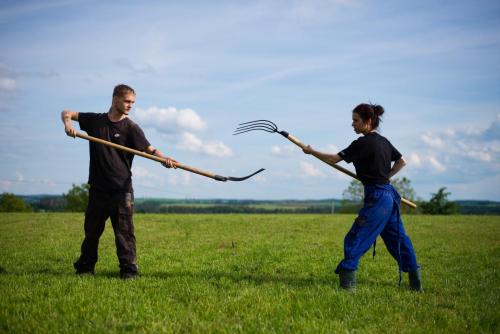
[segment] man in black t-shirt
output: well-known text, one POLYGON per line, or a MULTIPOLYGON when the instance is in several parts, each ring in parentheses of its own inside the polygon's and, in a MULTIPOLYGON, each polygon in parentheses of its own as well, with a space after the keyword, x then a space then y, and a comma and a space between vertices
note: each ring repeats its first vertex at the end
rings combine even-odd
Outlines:
MULTIPOLYGON (((98 257, 97 253, 99 240, 104 230, 106 220, 110 217, 115 236, 115 241, 120 267, 120 276, 125 279, 137 277, 138 271, 136 260, 136 244, 133 221, 133 199, 132 174, 131 169, 134 155, 97 143, 89 142, 90 161, 88 182, 90 186, 89 200, 85 214, 85 220, 84 224, 85 236, 81 248, 81 255, 74 265, 77 274, 94 274, 94 270, 98 257)), ((161 157, 165 159, 164 166, 168 168, 174 167, 175 160, 169 158, 165 156, 151 145, 138 125, 127 117, 135 101, 135 91, 127 85, 117 85, 113 92, 112 105, 107 113, 80 113, 68 110, 64 110, 61 115, 67 136, 75 137, 76 133, 71 121, 78 121, 82 130, 86 131, 89 135, 161 157)))

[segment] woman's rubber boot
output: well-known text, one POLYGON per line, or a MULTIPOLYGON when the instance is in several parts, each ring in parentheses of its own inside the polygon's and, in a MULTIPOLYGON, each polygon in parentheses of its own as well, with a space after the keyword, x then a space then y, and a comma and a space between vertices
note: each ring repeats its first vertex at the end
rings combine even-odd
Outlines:
POLYGON ((416 291, 419 292, 423 291, 422 286, 422 280, 421 273, 420 269, 416 269, 416 270, 408 272, 409 278, 410 290, 416 291))
POLYGON ((354 270, 348 271, 350 270, 340 270, 339 275, 340 283, 340 287, 345 290, 354 290, 356 283, 356 271, 354 270))

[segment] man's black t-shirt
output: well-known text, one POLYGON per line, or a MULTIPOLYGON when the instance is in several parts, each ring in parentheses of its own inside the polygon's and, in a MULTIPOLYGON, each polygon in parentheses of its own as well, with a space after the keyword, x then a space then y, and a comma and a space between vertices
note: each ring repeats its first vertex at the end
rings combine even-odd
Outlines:
MULTIPOLYGON (((106 192, 114 192, 119 191, 132 192, 131 168, 134 155, 97 143, 89 142, 90 159, 88 183, 95 189, 106 192)), ((91 136, 99 138, 140 151, 144 151, 150 144, 146 138, 141 128, 129 118, 125 118, 117 122, 110 121, 106 113, 79 113, 78 118, 81 130, 85 131, 91 136)))
POLYGON ((341 158, 348 163, 353 162, 356 170, 356 174, 364 185, 386 184, 390 182, 388 175, 391 168, 391 161, 396 161, 402 157, 401 153, 384 137, 376 132, 371 132, 361 137, 354 141, 345 149, 338 153, 341 158))

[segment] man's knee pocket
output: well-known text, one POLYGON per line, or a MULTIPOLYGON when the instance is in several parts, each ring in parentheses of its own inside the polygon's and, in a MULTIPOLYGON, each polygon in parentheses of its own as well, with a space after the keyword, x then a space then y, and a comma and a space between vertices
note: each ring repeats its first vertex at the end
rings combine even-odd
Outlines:
POLYGON ((133 194, 131 193, 125 193, 119 204, 118 211, 120 215, 126 215, 131 216, 133 212, 134 201, 133 200, 133 194))

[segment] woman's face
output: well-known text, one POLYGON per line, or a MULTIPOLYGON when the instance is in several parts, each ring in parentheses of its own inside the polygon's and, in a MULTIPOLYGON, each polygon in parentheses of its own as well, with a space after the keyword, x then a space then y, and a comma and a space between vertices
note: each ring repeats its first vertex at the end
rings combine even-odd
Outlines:
POLYGON ((354 112, 352 114, 352 126, 356 134, 365 134, 371 131, 371 119, 366 122, 364 122, 360 115, 354 112))

